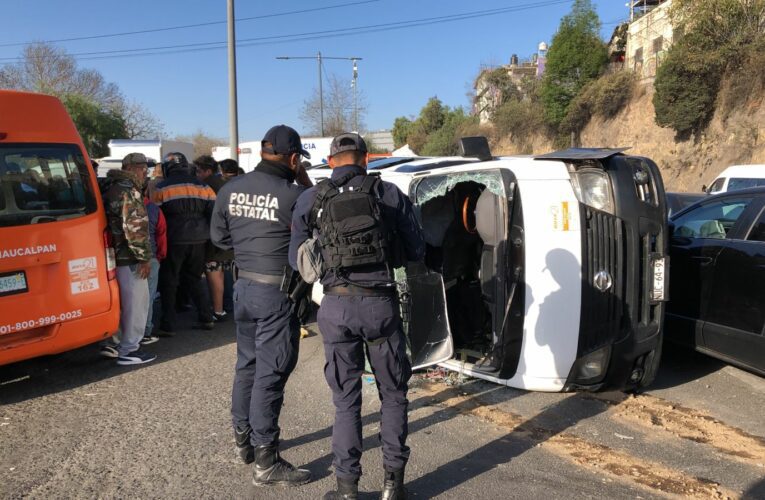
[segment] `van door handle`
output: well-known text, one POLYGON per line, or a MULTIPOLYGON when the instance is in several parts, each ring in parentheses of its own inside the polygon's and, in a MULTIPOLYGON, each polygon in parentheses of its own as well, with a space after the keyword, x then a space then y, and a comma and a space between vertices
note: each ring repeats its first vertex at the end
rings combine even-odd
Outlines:
POLYGON ((694 256, 690 259, 697 261, 702 265, 706 265, 711 264, 713 260, 711 257, 701 256, 694 256))

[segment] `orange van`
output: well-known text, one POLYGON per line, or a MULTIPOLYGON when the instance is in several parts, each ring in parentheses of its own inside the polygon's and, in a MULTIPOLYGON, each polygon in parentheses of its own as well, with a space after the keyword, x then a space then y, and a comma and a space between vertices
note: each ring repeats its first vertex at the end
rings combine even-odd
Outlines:
POLYGON ((54 97, 38 94, 0 90, 0 365, 38 356, 62 352, 106 338, 117 330, 119 322, 119 296, 115 272, 115 261, 108 234, 105 214, 95 174, 76 128, 61 102, 54 97))

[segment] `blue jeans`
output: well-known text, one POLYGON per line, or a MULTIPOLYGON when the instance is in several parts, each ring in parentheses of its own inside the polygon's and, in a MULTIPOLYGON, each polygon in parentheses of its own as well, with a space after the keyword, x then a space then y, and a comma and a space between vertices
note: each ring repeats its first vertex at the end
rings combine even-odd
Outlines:
POLYGON ((150 262, 151 268, 148 279, 149 295, 149 302, 148 315, 144 333, 143 335, 147 337, 151 335, 153 328, 153 316, 154 302, 156 298, 156 294, 158 285, 158 281, 160 264, 156 258, 152 258, 150 262))

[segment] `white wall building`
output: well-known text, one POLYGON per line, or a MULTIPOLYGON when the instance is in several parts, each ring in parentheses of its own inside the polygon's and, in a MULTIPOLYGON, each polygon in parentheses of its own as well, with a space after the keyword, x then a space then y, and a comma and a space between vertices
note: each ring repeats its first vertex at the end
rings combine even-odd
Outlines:
POLYGON ((657 69, 673 41, 674 33, 673 26, 669 14, 672 2, 671 0, 630 0, 630 20, 626 52, 626 68, 633 70, 643 82, 651 82, 655 78, 657 69))

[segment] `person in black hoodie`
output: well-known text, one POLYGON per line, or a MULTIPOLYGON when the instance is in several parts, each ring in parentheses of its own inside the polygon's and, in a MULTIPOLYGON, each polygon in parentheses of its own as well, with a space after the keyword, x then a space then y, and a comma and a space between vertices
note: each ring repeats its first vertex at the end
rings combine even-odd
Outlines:
POLYGON ((212 188, 201 182, 193 175, 186 157, 180 153, 170 153, 165 158, 162 166, 164 180, 158 183, 152 197, 154 202, 162 209, 167 225, 168 253, 160 268, 159 285, 162 307, 162 316, 158 336, 174 336, 176 317, 176 299, 179 283, 184 283, 198 311, 201 329, 212 330, 214 323, 209 297, 201 283, 200 278, 204 270, 206 243, 209 238, 209 222, 216 196, 212 188))

